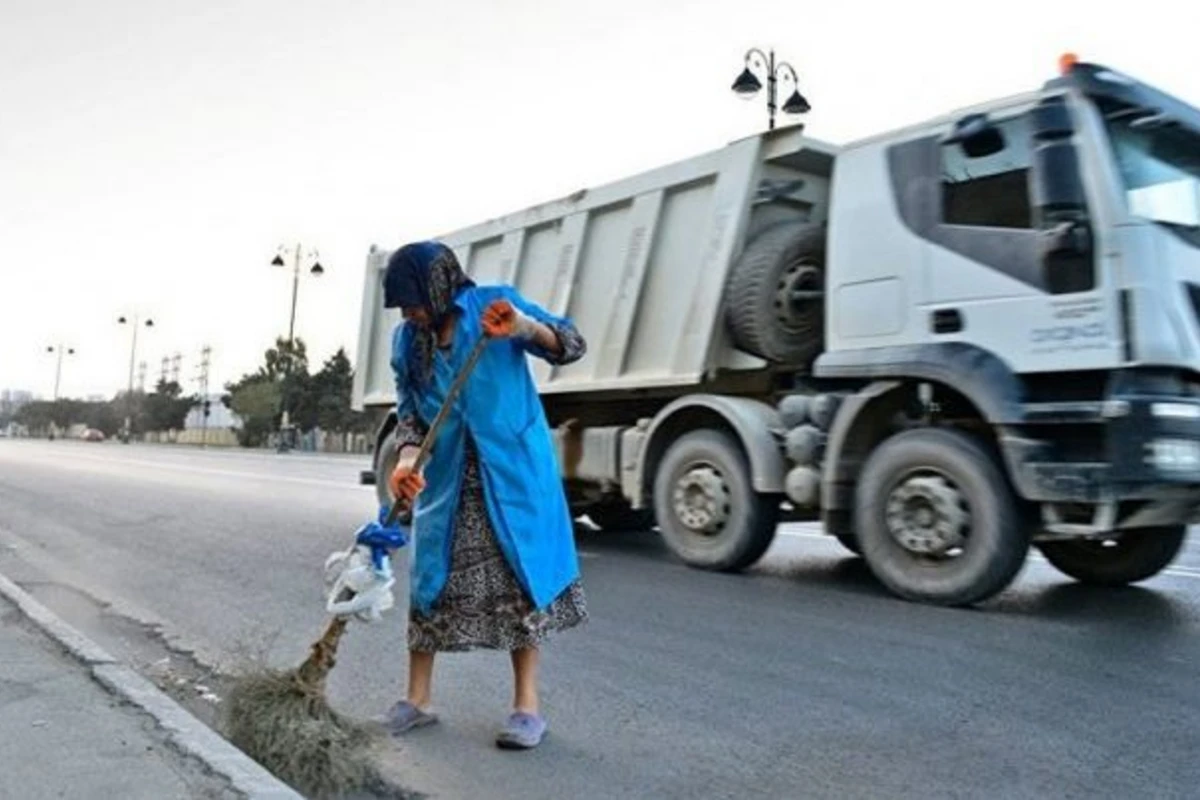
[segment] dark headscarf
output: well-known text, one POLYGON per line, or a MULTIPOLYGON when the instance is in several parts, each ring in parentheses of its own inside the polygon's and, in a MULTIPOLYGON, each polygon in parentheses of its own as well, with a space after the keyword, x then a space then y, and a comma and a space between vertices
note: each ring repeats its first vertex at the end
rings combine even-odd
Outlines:
POLYGON ((466 275, 453 252, 440 242, 427 241, 409 244, 396 251, 389 259, 383 280, 385 308, 425 308, 433 322, 428 328, 415 327, 407 356, 410 374, 423 386, 430 379, 438 332, 453 308, 454 300, 462 289, 476 285, 466 275))

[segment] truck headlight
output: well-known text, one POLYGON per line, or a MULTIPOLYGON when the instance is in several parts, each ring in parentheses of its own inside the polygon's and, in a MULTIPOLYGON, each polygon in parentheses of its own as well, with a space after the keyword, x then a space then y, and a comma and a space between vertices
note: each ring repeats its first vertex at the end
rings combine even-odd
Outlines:
POLYGON ((1180 402, 1155 402, 1150 405, 1153 417, 1175 419, 1200 419, 1200 405, 1180 402))
POLYGON ((1200 441, 1185 439, 1155 439, 1147 445, 1148 452, 1146 459, 1148 464, 1165 471, 1195 471, 1200 470, 1200 441))

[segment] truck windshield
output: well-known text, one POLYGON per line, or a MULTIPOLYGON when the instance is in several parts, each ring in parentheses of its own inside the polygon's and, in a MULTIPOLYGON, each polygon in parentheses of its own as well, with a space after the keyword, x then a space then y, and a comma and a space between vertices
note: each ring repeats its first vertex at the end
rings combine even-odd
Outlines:
POLYGON ((1148 112, 1137 113, 1127 108, 1122 111, 1110 114, 1106 121, 1117 164, 1126 192, 1129 210, 1134 215, 1182 229, 1190 235, 1188 239, 1200 245, 1200 135, 1169 119, 1155 118, 1148 112))

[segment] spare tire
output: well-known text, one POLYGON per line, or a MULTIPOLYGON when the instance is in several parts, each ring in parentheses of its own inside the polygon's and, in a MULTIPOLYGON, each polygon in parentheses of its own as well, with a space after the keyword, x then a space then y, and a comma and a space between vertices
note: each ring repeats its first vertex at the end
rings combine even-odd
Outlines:
POLYGON ((726 286, 726 320, 736 346, 751 354, 776 363, 806 365, 820 353, 823 347, 825 226, 820 224, 781 223, 765 230, 751 241, 733 267, 726 286))

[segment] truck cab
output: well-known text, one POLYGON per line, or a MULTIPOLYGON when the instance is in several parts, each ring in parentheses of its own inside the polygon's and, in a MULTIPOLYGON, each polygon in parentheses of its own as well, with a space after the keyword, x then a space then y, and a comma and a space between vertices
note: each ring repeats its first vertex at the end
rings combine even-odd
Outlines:
POLYGON ((917 476, 895 488, 862 484, 860 477, 892 431, 871 418, 894 411, 903 397, 933 429, 967 432, 1004 471, 1004 502, 1015 510, 1011 548, 1022 552, 1026 534, 1061 569, 1083 580, 1117 583, 1148 577, 1172 559, 1200 503, 1200 113, 1180 101, 1108 68, 1065 57, 1061 76, 1034 93, 994 102, 844 148, 835 166, 829 228, 826 348, 812 369, 823 380, 878 381, 871 389, 856 385, 854 406, 829 435, 821 508, 827 520, 872 541, 869 556, 902 594, 931 599, 949 589, 915 567, 965 544, 968 526, 945 521, 963 518, 961 490, 917 476), (945 508, 941 532, 878 509, 864 494, 902 495, 913 508, 945 508), (899 550, 879 547, 884 534, 899 550))

